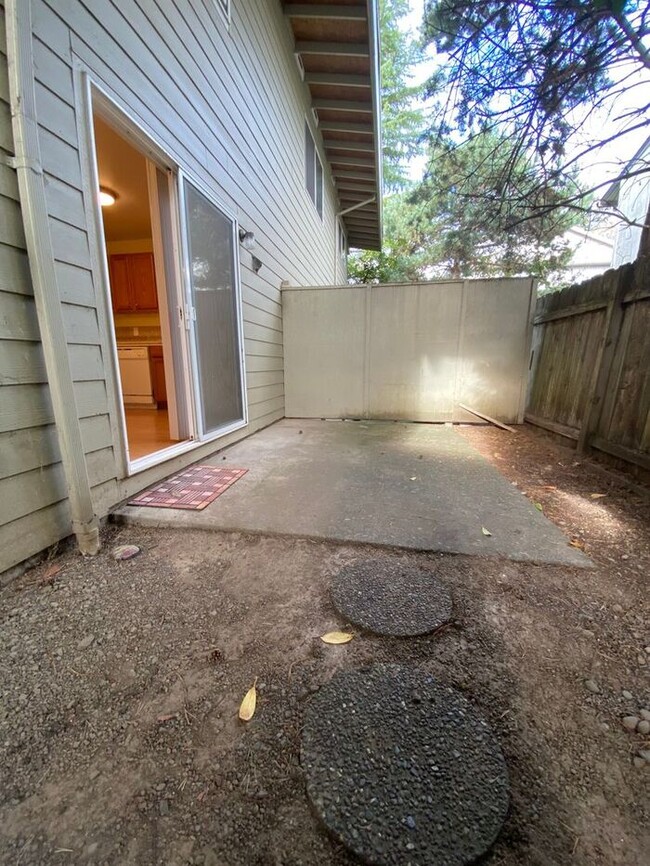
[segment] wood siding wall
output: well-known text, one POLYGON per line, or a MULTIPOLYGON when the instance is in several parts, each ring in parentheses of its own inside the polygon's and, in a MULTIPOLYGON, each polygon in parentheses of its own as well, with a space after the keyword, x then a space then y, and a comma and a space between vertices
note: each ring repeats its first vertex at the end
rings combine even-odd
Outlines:
MULTIPOLYGON (((227 26, 213 4, 197 0, 31 0, 37 114, 51 236, 75 384, 75 392, 96 511, 101 516, 125 496, 220 447, 284 416, 283 342, 280 285, 285 280, 293 284, 328 284, 337 281, 336 230, 336 197, 317 131, 316 138, 325 168, 323 220, 319 217, 304 185, 304 121, 310 115, 308 90, 301 81, 294 58, 292 37, 278 0, 233 1, 231 25, 227 26), (108 303, 99 264, 83 142, 84 129, 75 64, 82 68, 126 110, 164 150, 211 189, 257 239, 256 255, 264 264, 258 275, 253 271, 250 254, 242 251, 241 268, 249 424, 244 430, 128 479, 123 476, 118 408, 108 326, 108 303)), ((27 521, 30 536, 10 553, 0 543, 0 571, 69 532, 64 488, 30 288, 14 171, 3 165, 0 169, 3 280, 1 301, 3 384, 11 380, 11 404, 3 400, 1 429, 10 454, 34 453, 19 468, 39 481, 25 486, 15 476, 16 460, 8 459, 1 491, 25 488, 20 509, 1 513, 2 533, 20 533, 15 519, 27 521), (54 509, 46 531, 42 510, 54 509)), ((0 60, 0 145, 9 154, 12 146, 6 75, 6 56, 0 60)))
POLYGON ((4 3, 0 2, 0 570, 20 561, 69 533, 70 520, 65 482, 51 405, 30 276, 15 172, 6 165, 6 158, 14 153, 8 89, 4 3))
POLYGON ((533 342, 533 359, 526 420, 577 441, 580 448, 592 447, 650 470, 650 284, 650 259, 646 258, 575 286, 542 297, 537 301, 533 342))

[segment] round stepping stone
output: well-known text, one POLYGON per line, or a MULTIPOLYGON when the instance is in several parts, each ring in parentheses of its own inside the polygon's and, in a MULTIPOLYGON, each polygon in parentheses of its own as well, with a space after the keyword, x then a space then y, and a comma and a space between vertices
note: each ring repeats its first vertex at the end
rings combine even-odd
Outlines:
POLYGON ((308 797, 330 832, 365 862, 381 866, 457 866, 472 863, 489 849, 497 837, 508 810, 509 790, 505 761, 493 731, 463 695, 415 668, 380 664, 339 673, 309 701, 302 736, 301 759, 306 773, 308 797))
POLYGON ((452 602, 450 592, 438 580, 431 571, 406 563, 366 560, 344 567, 333 580, 331 587, 331 596, 335 607, 350 622, 381 635, 394 636, 413 636, 431 632, 449 620, 452 613, 452 602))

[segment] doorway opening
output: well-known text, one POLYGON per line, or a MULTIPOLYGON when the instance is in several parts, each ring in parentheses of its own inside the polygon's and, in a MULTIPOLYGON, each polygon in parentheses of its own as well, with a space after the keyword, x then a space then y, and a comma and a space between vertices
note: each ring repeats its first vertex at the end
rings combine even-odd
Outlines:
POLYGON ((95 150, 106 255, 108 265, 114 336, 117 349, 119 376, 127 443, 127 455, 130 466, 191 439, 181 360, 178 314, 179 303, 174 296, 175 277, 169 254, 172 227, 169 172, 154 161, 94 107, 93 118, 95 150))

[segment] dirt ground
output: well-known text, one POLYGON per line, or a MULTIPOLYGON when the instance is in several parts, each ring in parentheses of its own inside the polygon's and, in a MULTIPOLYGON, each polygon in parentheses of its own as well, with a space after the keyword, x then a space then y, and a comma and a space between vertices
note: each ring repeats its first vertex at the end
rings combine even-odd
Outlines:
POLYGON ((497 731, 510 771, 512 808, 487 864, 626 866, 647 863, 650 791, 649 737, 623 728, 622 718, 650 708, 650 645, 647 578, 650 571, 650 499, 619 475, 605 472, 529 429, 513 435, 491 428, 463 428, 462 433, 593 558, 593 571, 521 564, 496 559, 411 553, 282 538, 108 527, 101 555, 86 561, 69 550, 25 574, 0 595, 2 626, 0 740, 3 780, 0 789, 0 862, 4 864, 158 864, 338 866, 355 862, 319 825, 308 804, 299 758, 300 721, 308 697, 338 669, 379 660, 416 664, 463 691, 497 731), (453 591, 454 623, 429 637, 396 641, 359 632, 347 646, 325 646, 318 636, 342 625, 328 599, 328 579, 343 565, 367 557, 416 560, 432 568, 453 591), (257 676, 258 712, 247 726, 237 720, 238 704, 257 676), (143 553, 129 561, 115 562, 110 550, 126 542, 140 545, 143 553))

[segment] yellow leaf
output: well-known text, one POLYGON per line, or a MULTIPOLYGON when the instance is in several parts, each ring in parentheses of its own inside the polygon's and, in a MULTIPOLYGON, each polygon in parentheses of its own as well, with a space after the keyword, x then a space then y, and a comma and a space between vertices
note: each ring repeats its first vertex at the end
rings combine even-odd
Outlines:
POLYGON ((243 721, 249 721, 254 715, 256 707, 256 687, 257 677, 256 677, 252 687, 249 689, 241 703, 239 710, 239 719, 243 721))
POLYGON ((605 497, 608 494, 598 493, 593 493, 589 495, 592 500, 593 500, 605 497))
POLYGON ((487 528, 483 527, 482 526, 482 531, 483 535, 488 536, 492 536, 492 534, 487 528))
POLYGON ((534 503, 536 509, 541 512, 543 511, 543 507, 541 503, 537 502, 534 503))
POLYGON ((344 644, 352 640, 353 634, 345 632, 333 631, 321 636, 322 641, 328 644, 344 644))

